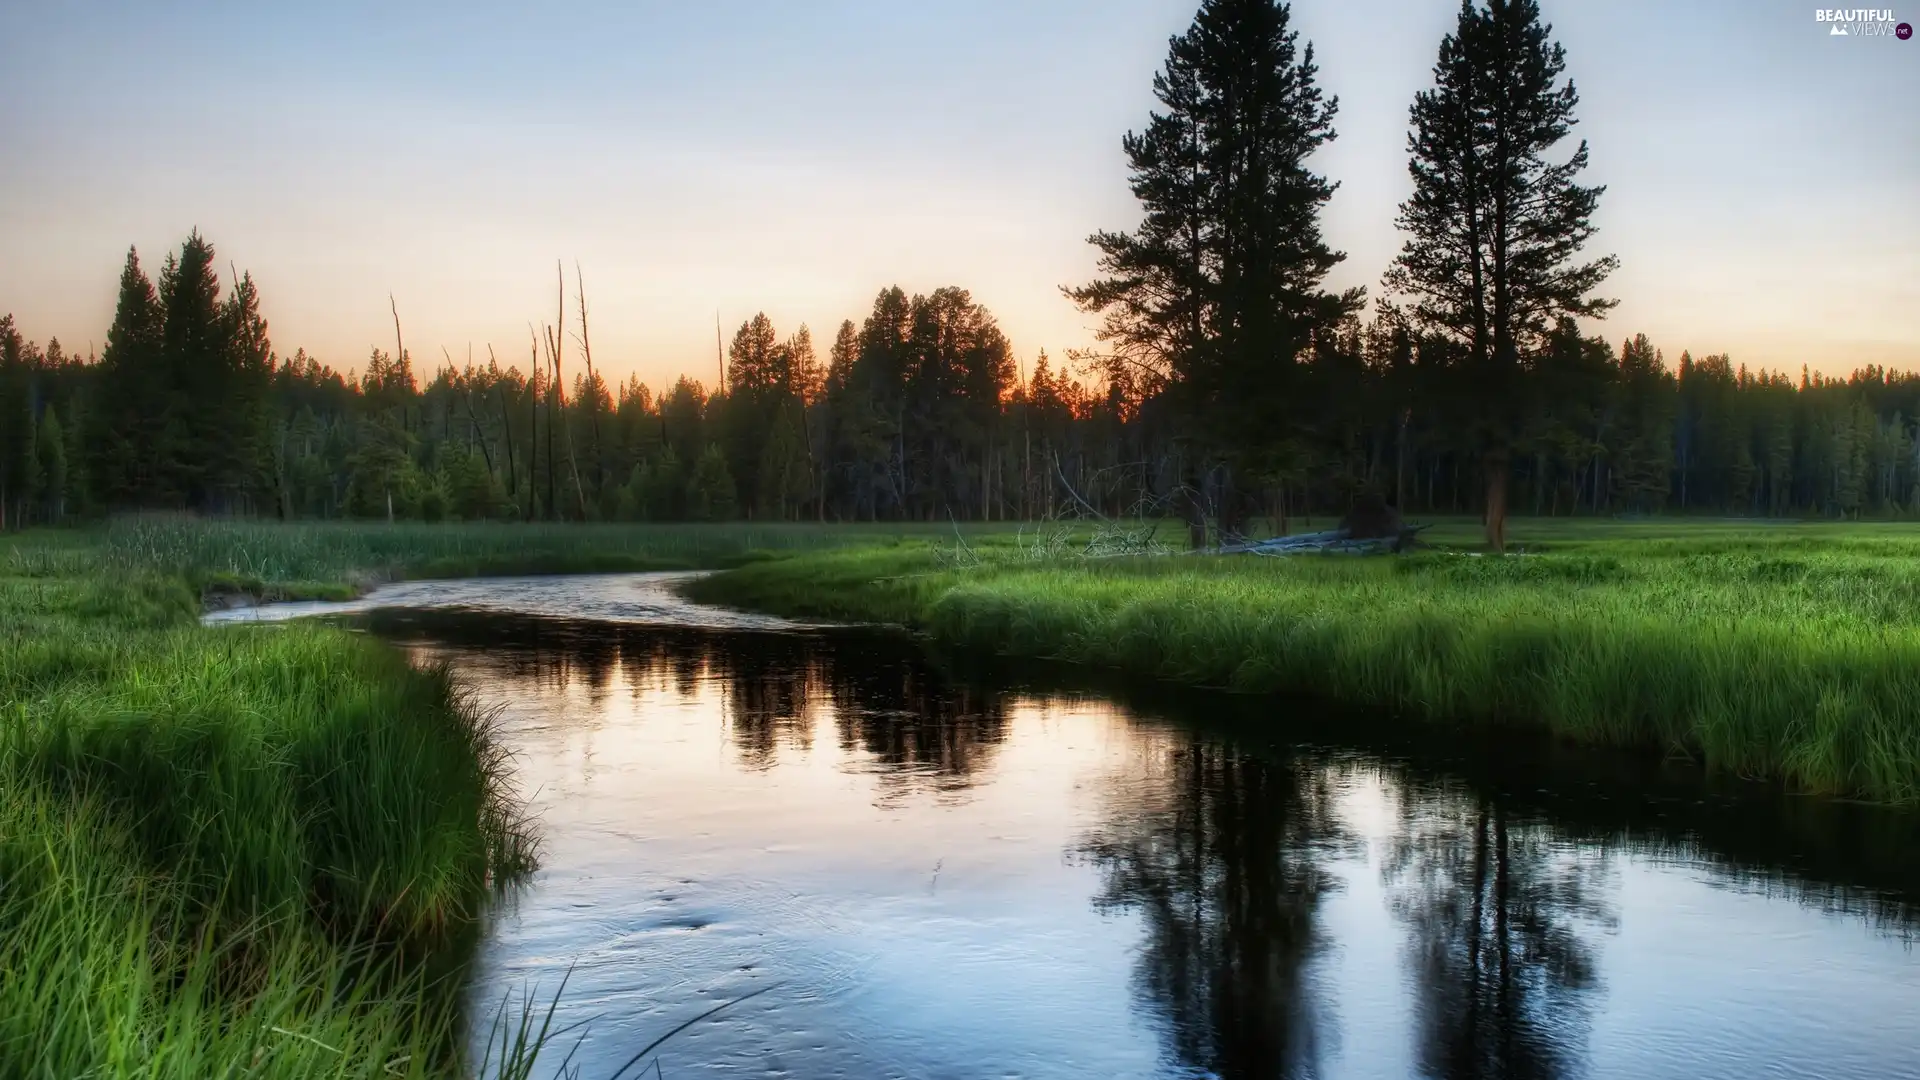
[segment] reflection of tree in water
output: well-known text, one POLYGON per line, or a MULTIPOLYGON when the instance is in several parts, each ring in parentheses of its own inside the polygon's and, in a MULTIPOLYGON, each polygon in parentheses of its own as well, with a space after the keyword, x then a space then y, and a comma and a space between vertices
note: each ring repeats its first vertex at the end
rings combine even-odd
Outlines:
POLYGON ((1268 761, 1241 755, 1228 748, 1166 733, 1144 783, 1133 777, 1116 784, 1116 813, 1088 837, 1079 850, 1105 873, 1101 907, 1137 911, 1145 922, 1146 940, 1136 971, 1138 994, 1164 1019, 1169 1054, 1181 1062, 1225 1078, 1314 1077, 1333 1034, 1327 1006, 1313 988, 1309 966, 1326 942, 1316 920, 1319 902, 1338 885, 1325 863, 1351 841, 1333 816, 1334 776, 1327 768, 1303 761, 1268 761))
POLYGON ((943 790, 966 786, 972 773, 990 758, 990 749, 1005 739, 1008 723, 1001 699, 942 676, 912 642, 854 636, 677 632, 629 629, 619 635, 618 660, 632 686, 669 686, 683 698, 695 698, 705 685, 718 684, 725 695, 725 723, 744 764, 770 768, 782 747, 806 752, 813 745, 815 712, 830 705, 841 747, 869 754, 884 780, 910 786, 928 783, 943 790))
POLYGON ((710 649, 705 660, 726 689, 726 721, 743 762, 759 769, 772 766, 778 749, 784 745, 803 751, 812 748, 812 726, 809 706, 814 696, 815 648, 809 638, 787 637, 762 640, 749 649, 710 649))
POLYGON ((376 634, 414 643, 408 652, 418 664, 453 662, 472 679, 499 685, 500 696, 510 696, 514 689, 530 688, 557 694, 579 685, 586 689, 590 706, 597 710, 611 684, 616 663, 625 663, 621 643, 613 635, 572 633, 568 624, 522 616, 456 611, 377 610, 363 617, 361 623, 376 634))
POLYGON ((1408 789, 1400 828, 1388 845, 1383 872, 1394 912, 1407 926, 1409 959, 1416 996, 1418 1059, 1423 1073, 1431 1078, 1545 1080, 1579 1074, 1599 980, 1592 935, 1616 923, 1608 898, 1615 886, 1611 856, 1607 847, 1557 837, 1544 825, 1511 820, 1507 810, 1489 798, 1433 787, 1408 789))
POLYGON ((917 656, 901 655, 877 664, 872 656, 856 654, 842 658, 836 649, 826 652, 819 672, 832 698, 841 748, 866 752, 882 767, 882 776, 906 782, 918 777, 945 791, 965 786, 1008 734, 1007 712, 1002 697, 945 679, 917 656))

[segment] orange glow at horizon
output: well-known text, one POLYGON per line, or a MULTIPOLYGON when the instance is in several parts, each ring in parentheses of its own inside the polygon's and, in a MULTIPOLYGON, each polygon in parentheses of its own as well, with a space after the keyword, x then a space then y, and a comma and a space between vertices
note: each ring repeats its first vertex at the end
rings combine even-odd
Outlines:
MULTIPOLYGON (((726 336, 759 310, 785 335, 807 323, 822 354, 842 319, 862 320, 880 288, 964 287, 995 314, 1023 362, 1093 344, 1093 323, 1058 292, 1097 274, 1087 234, 1135 223, 1119 138, 1147 121, 1152 77, 1197 0, 1114 0, 1094 19, 1070 5, 989 1, 967 6, 760 6, 750 12, 610 5, 553 28, 535 14, 430 4, 390 14, 275 9, 237 21, 153 6, 106 19, 56 5, 6 14, 0 26, 0 96, 17 103, 0 180, 0 303, 28 337, 84 354, 103 346, 124 251, 136 244, 150 275, 193 227, 258 282, 278 353, 306 352, 345 373, 394 340, 387 296, 394 296, 417 372, 488 357, 526 369, 530 327, 556 320, 555 260, 566 265, 571 325, 574 264, 584 270, 596 363, 613 382, 634 374, 658 390, 683 373, 713 385, 715 311, 726 336), (527 41, 543 41, 565 60, 527 76, 508 58, 527 41), (178 65, 186 48, 215 51, 221 64, 178 65), (71 78, 74 56, 90 58, 86 79, 71 78)), ((1589 330, 1614 343, 1643 332, 1667 355, 1725 353, 1749 368, 1841 374, 1866 364, 1920 368, 1920 111, 1896 103, 1920 100, 1920 42, 1829 39, 1805 9, 1705 0, 1681 10, 1649 0, 1593 5, 1544 0, 1582 99, 1577 135, 1593 147, 1588 180, 1607 185, 1594 248, 1623 260, 1604 292, 1622 304, 1589 330)), ((1323 220, 1328 239, 1348 256, 1327 284, 1371 291, 1399 246, 1394 209, 1406 193, 1406 104, 1425 85, 1450 5, 1396 0, 1361 7, 1300 0, 1293 15, 1340 107, 1337 139, 1315 161, 1340 186, 1323 220)))

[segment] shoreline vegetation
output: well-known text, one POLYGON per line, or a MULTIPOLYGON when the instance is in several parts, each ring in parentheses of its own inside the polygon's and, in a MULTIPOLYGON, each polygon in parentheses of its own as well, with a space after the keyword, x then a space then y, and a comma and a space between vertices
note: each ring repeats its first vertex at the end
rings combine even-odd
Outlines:
POLYGON ((0 1074, 19 1077, 442 1076, 461 1056, 460 969, 489 896, 533 867, 535 843, 483 714, 439 672, 416 670, 380 644, 317 626, 235 635, 198 628, 192 593, 166 576, 0 575, 0 837, 0 1074))
POLYGON ((465 1015, 465 967, 491 896, 520 882, 535 864, 538 840, 483 711, 437 670, 415 670, 396 649, 341 629, 316 624, 215 628, 198 624, 210 600, 347 598, 379 582, 409 577, 716 568, 774 552, 884 537, 880 530, 735 527, 277 525, 165 515, 122 518, 94 530, 41 530, 0 537, 0 1075, 51 1080, 80 1076, 410 1077, 525 1074, 546 1038, 537 987, 488 1016, 465 1015), (487 1062, 466 1060, 469 1026, 492 1021, 487 1062))
POLYGON ((787 615, 901 624, 948 645, 1129 671, 1175 683, 1257 693, 1300 693, 1342 708, 1380 708, 1412 721, 1540 727, 1575 743, 1636 749, 1692 759, 1711 772, 1775 781, 1795 790, 1910 805, 1920 795, 1920 532, 1898 525, 1768 524, 1680 520, 1649 523, 1523 522, 1526 553, 1500 556, 1453 547, 1471 528, 1459 523, 1436 534, 1439 550, 1384 560, 1338 556, 1046 559, 1014 536, 831 550, 745 565, 689 584, 694 599, 787 615))
POLYGON ((892 542, 913 534, 935 536, 949 527, 890 524, 823 527, 809 524, 447 524, 352 522, 283 524, 198 519, 179 515, 146 515, 119 519, 81 544, 98 544, 104 563, 131 573, 173 574, 199 595, 204 608, 294 600, 351 600, 384 583, 422 579, 723 569, 786 553, 864 542, 892 542))
POLYGON ((15 533, 0 544, 0 1041, 0 1073, 30 1077, 83 1075, 440 1076, 468 1068, 463 1000, 465 959, 490 896, 531 869, 537 844, 484 714, 439 672, 415 670, 386 645, 329 626, 203 627, 196 618, 211 597, 344 598, 378 582, 426 576, 718 569, 686 586, 695 599, 785 614, 905 625, 945 644, 1150 675, 1170 684, 1309 694, 1341 708, 1377 708, 1415 722, 1542 728, 1571 742, 1686 756, 1710 770, 1885 803, 1920 802, 1920 532, 1908 524, 1522 520, 1516 555, 1475 551, 1477 521, 1445 521, 1426 534, 1435 550, 1393 557, 1074 556, 1091 527, 1056 524, 1044 544, 1032 525, 285 525, 161 516, 119 519, 98 530, 15 533))

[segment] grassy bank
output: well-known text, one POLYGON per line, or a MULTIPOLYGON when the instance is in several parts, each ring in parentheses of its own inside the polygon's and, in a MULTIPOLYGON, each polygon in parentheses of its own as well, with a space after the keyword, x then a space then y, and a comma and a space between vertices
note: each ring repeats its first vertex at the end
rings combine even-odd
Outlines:
POLYGON ((771 552, 796 552, 903 536, 900 527, 259 524, 166 517, 127 518, 93 529, 0 536, 0 1077, 405 1077, 461 1074, 461 962, 489 892, 530 868, 533 847, 483 717, 438 674, 410 669, 397 652, 358 635, 308 624, 205 629, 196 619, 209 596, 237 592, 265 599, 344 596, 399 578, 703 568, 738 565, 771 552))
POLYGON ((310 626, 208 630, 196 625, 201 603, 180 569, 135 565, 97 536, 55 534, 0 540, 0 1040, 0 1075, 11 1077, 395 1077, 448 1075, 459 1067, 459 962, 490 890, 529 868, 532 845, 482 717, 439 675, 411 670, 397 653, 357 636, 310 626))
POLYGON ((664 525, 538 524, 439 524, 359 522, 266 523, 204 521, 168 516, 124 518, 88 533, 44 534, 20 558, 56 560, 75 557, 126 572, 172 574, 203 590, 247 592, 273 599, 343 599, 378 583, 402 579, 706 569, 730 566, 772 553, 798 552, 950 531, 948 526, 764 524, 744 523, 664 525))
MULTIPOLYGON (((792 614, 905 623, 952 644, 1147 672, 1174 681, 1254 691, 1305 691, 1344 704, 1384 708, 1424 719, 1542 725, 1572 740, 1684 753, 1715 769, 1782 780, 1798 788, 1900 802, 1920 801, 1920 532, 1909 526, 1676 523, 1522 523, 1514 532, 1531 552, 1502 558, 1445 550, 1405 557, 1034 559, 1007 540, 978 540, 965 559, 925 542, 813 553, 743 566, 695 584, 699 599, 792 614)), ((1468 524, 1452 523, 1435 533, 1443 540, 1465 541, 1468 524)))

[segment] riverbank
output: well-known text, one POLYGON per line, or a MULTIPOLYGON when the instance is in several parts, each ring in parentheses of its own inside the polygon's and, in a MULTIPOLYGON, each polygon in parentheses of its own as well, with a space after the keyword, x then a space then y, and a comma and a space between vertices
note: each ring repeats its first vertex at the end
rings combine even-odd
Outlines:
POLYGON ((441 675, 412 669, 396 651, 354 634, 312 626, 214 630, 197 626, 201 603, 188 573, 130 563, 98 535, 48 534, 0 539, 0 935, 0 1074, 25 1078, 90 1076, 427 1077, 461 1073, 461 967, 489 895, 531 869, 535 844, 483 715, 441 675))
MULTIPOLYGON (((382 583, 415 578, 720 568, 776 553, 899 536, 898 527, 269 524, 155 516, 121 519, 97 529, 0 535, 0 973, 0 1075, 57 1078, 85 1075, 409 1077, 460 1073, 462 965, 488 894, 531 869, 535 844, 484 716, 439 674, 412 669, 394 649, 326 626, 201 627, 203 610, 275 600, 352 598, 382 583)), ((517 1016, 501 1016, 503 1037, 534 1039, 517 1016)))
POLYGON ((1428 721, 1543 726, 1570 740, 1687 755, 1713 770, 1778 780, 1794 788, 1895 802, 1920 802, 1920 534, 1908 526, 1571 523, 1515 533, 1531 541, 1529 554, 1503 557, 1443 550, 1395 559, 1162 557, 1040 560, 1011 540, 980 540, 967 547, 923 542, 805 554, 739 567, 692 584, 693 598, 786 615, 903 623, 948 644, 1123 669, 1176 682, 1254 692, 1306 692, 1343 705, 1379 708, 1428 721))
POLYGON ((948 526, 769 524, 740 523, 655 525, 320 522, 288 524, 206 520, 160 515, 119 519, 107 526, 82 532, 36 534, 15 557, 50 565, 71 552, 117 572, 160 574, 185 580, 212 608, 244 602, 353 599, 380 584, 409 579, 721 569, 772 555, 939 534, 948 526))

